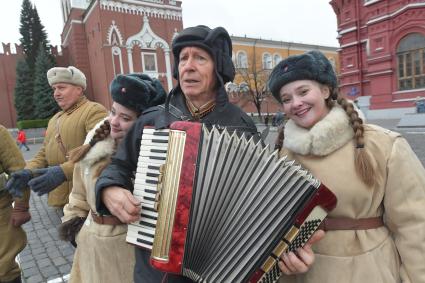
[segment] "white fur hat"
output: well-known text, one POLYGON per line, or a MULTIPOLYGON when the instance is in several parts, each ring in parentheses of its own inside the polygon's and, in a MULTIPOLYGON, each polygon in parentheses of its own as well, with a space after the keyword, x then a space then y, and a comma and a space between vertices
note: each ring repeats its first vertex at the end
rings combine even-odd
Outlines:
POLYGON ((66 68, 64 67, 55 67, 48 70, 47 75, 48 81, 51 87, 53 84, 62 83, 67 83, 79 86, 81 86, 85 91, 86 87, 86 78, 83 72, 82 72, 78 69, 76 67, 70 66, 66 68))

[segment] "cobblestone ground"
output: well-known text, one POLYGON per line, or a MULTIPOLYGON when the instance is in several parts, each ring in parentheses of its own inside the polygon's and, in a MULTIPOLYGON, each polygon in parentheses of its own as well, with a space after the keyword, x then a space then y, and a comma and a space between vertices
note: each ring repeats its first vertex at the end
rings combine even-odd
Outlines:
MULTIPOLYGON (((39 197, 33 194, 31 198, 31 207, 32 221, 23 226, 28 236, 28 245, 18 257, 20 263, 23 271, 23 282, 27 283, 50 282, 48 283, 67 282, 72 263, 74 248, 68 243, 59 241, 56 228, 60 221, 60 214, 57 210, 47 206, 47 197, 39 197)), ((425 167, 425 128, 396 128, 398 120, 375 120, 370 122, 401 133, 405 137, 425 167)), ((23 152, 26 159, 32 158, 39 148, 39 144, 30 145, 31 151, 23 152)), ((274 128, 271 128, 269 134, 266 139, 266 143, 274 145, 276 133, 274 128)), ((260 126, 259 131, 265 128, 260 126)))
POLYGON ((47 196, 38 197, 35 193, 31 195, 30 209, 32 220, 24 225, 24 229, 27 233, 28 245, 19 256, 21 267, 23 274, 23 282, 29 283, 46 282, 66 282, 66 276, 70 271, 72 263, 74 251, 74 247, 67 242, 62 241, 58 239, 58 233, 56 228, 60 222, 61 212, 54 208, 47 206, 47 196))

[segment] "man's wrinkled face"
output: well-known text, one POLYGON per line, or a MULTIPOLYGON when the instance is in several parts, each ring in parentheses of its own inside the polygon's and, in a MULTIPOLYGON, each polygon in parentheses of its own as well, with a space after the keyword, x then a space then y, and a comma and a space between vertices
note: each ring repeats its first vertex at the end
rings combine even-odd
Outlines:
POLYGON ((183 92, 188 99, 197 99, 202 96, 207 100, 214 98, 215 92, 216 78, 214 70, 214 60, 208 52, 200 48, 191 46, 182 49, 179 55, 179 63, 178 67, 179 75, 179 82, 183 92))
POLYGON ((52 85, 54 99, 62 110, 66 110, 70 108, 77 103, 77 102, 82 95, 83 94, 83 90, 81 86, 74 85, 66 83, 59 83, 52 85))

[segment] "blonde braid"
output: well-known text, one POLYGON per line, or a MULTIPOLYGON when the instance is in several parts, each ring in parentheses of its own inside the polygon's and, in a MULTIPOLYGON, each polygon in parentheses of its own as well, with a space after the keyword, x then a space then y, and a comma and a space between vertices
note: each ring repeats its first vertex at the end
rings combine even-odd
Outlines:
POLYGON ((69 152, 70 158, 70 160, 75 163, 76 162, 80 161, 96 143, 103 140, 110 135, 110 124, 108 120, 105 120, 104 123, 99 126, 95 131, 95 133, 89 143, 78 147, 69 152))
MULTIPOLYGON (((336 94, 336 100, 339 105, 343 108, 350 120, 350 124, 354 131, 354 137, 356 142, 355 155, 355 166, 356 170, 363 182, 367 185, 372 187, 376 181, 376 170, 374 166, 370 155, 365 148, 364 137, 364 129, 363 122, 358 113, 355 109, 352 103, 349 102, 344 98, 336 94)), ((334 93, 331 97, 335 97, 334 93)))

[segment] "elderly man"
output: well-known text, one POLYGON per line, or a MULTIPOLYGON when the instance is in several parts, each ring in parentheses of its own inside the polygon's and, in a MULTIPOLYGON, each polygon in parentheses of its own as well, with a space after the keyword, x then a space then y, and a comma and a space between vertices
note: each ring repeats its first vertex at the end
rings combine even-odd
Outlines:
POLYGON ((68 152, 73 149, 83 144, 88 131, 94 127, 100 120, 107 116, 107 111, 102 105, 88 100, 83 93, 86 88, 86 77, 80 70, 72 66, 66 68, 62 67, 57 67, 50 69, 47 73, 48 81, 54 92, 53 94, 56 101, 62 110, 54 115, 49 121, 43 145, 35 157, 26 164, 26 169, 13 173, 10 181, 8 182, 7 187, 12 194, 19 195, 20 191, 28 185, 31 189, 39 195, 49 193, 48 200, 48 205, 56 207, 63 207, 68 201, 68 197, 72 188, 73 163, 68 160, 68 152))
MULTIPOLYGON (((251 119, 240 109, 229 102, 224 87, 225 83, 233 80, 235 73, 231 57, 232 53, 232 45, 231 40, 226 30, 220 27, 213 29, 203 26, 185 28, 174 40, 172 46, 175 61, 174 76, 178 81, 177 87, 170 92, 164 105, 145 111, 120 145, 111 163, 103 172, 98 180, 96 188, 97 209, 99 213, 112 214, 119 218, 122 222, 128 223, 138 220, 140 213, 140 202, 130 193, 133 189, 132 179, 136 170, 140 147, 140 139, 144 126, 153 125, 157 128, 167 128, 171 122, 179 120, 198 121, 208 126, 217 125, 232 131, 244 132, 249 135, 257 135, 257 130, 251 119)), ((168 280, 184 282, 188 279, 175 275, 162 273, 152 268, 149 263, 150 253, 136 247, 136 265, 134 277, 135 282, 161 282, 166 275, 168 280)))

